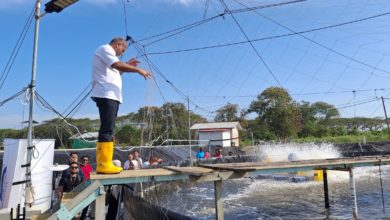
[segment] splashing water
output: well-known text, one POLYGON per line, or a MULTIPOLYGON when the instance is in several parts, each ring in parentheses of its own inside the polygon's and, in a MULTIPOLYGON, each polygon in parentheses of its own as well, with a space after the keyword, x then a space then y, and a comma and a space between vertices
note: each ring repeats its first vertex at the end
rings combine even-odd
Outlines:
POLYGON ((299 160, 320 159, 339 158, 342 154, 332 145, 334 144, 324 143, 318 144, 312 143, 298 144, 294 143, 280 144, 273 144, 269 144, 259 145, 255 146, 255 150, 260 158, 266 161, 273 162, 279 162, 293 160, 299 160))
MULTIPOLYGON (((350 193, 348 172, 328 171, 329 190, 331 207, 328 211, 324 209, 323 186, 322 182, 313 181, 298 183, 294 183, 286 181, 276 181, 272 179, 240 179, 223 181, 223 193, 225 212, 225 219, 352 219, 351 211, 352 201, 350 193)), ((165 193, 159 204, 177 212, 199 219, 214 219, 214 191, 212 182, 205 182, 196 184, 184 185, 174 192, 165 193), (169 205, 161 201, 170 201, 169 205)), ((318 159, 339 158, 342 154, 331 144, 268 144, 257 146, 255 150, 260 158, 274 162, 279 162, 293 160, 303 160, 318 159)), ((359 214, 362 219, 375 219, 389 217, 389 213, 382 213, 382 209, 378 167, 363 167, 355 169, 356 188, 359 210, 359 214)), ((384 197, 387 207, 390 199, 390 194, 385 192, 389 190, 390 166, 382 166, 385 193, 384 197)))

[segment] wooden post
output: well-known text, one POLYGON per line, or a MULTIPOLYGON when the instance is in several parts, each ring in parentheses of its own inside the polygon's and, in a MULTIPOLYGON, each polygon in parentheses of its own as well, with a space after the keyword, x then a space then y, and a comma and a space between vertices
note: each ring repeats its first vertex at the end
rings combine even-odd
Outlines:
POLYGON ((95 200, 96 207, 95 205, 95 219, 98 220, 105 220, 105 195, 107 194, 103 193, 95 200))
POLYGON ((385 117, 386 122, 387 126, 388 133, 390 134, 390 128, 388 119, 385 105, 383 95, 381 98, 384 111, 385 117))
POLYGON ((222 180, 216 180, 218 181, 214 181, 214 184, 215 200, 216 216, 216 220, 223 220, 224 218, 223 200, 222 195, 222 180))
POLYGON ((354 219, 358 219, 358 214, 357 201, 355 185, 355 182, 353 174, 353 168, 350 168, 349 172, 350 180, 350 187, 352 195, 353 203, 353 207, 352 209, 353 213, 353 217, 354 219))
POLYGON ((323 171, 323 184, 324 192, 325 204, 325 208, 328 209, 330 208, 329 201, 328 184, 327 175, 327 171, 325 168, 323 171))

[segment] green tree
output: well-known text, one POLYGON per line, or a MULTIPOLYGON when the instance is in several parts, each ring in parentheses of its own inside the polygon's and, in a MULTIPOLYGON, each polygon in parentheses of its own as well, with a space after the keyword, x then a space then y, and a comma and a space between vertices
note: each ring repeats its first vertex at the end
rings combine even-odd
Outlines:
POLYGON ((123 144, 132 146, 139 145, 140 143, 140 138, 141 130, 139 129, 134 125, 124 125, 115 135, 115 141, 119 144, 123 144))
POLYGON ((285 89, 278 87, 270 87, 265 90, 260 94, 258 95, 256 100, 251 103, 248 112, 253 112, 257 113, 257 118, 275 137, 284 139, 291 137, 296 137, 298 133, 302 128, 302 117, 298 106, 296 102, 294 102, 289 94, 285 89))
POLYGON ((239 108, 237 104, 233 104, 229 103, 224 106, 223 106, 216 111, 216 115, 214 119, 214 121, 219 122, 225 122, 240 121, 240 117, 238 115, 239 108))
POLYGON ((299 106, 300 111, 302 115, 303 128, 299 134, 300 137, 308 137, 310 136, 321 137, 337 133, 341 129, 337 129, 331 126, 331 119, 338 118, 340 114, 338 110, 332 105, 324 102, 316 102, 312 104, 308 102, 302 102, 299 106))

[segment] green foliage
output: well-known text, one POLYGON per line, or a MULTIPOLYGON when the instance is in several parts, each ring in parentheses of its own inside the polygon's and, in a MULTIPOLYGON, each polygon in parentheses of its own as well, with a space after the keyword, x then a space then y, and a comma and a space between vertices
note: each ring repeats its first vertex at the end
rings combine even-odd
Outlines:
MULTIPOLYGON (((241 144, 252 144, 252 134, 254 140, 279 140, 294 139, 300 141, 328 141, 337 143, 344 142, 356 142, 364 136, 370 141, 377 141, 388 140, 389 136, 384 128, 385 122, 382 118, 340 118, 340 113, 333 105, 323 102, 310 103, 305 101, 298 103, 293 100, 287 90, 279 87, 270 87, 259 94, 256 99, 252 101, 248 109, 240 109, 237 104, 228 103, 216 111, 215 122, 239 121, 244 130, 240 131, 241 144), (247 117, 251 112, 256 117, 248 121, 247 117)), ((144 145, 148 143, 154 145, 161 144, 164 139, 188 139, 188 117, 190 112, 191 126, 195 123, 203 123, 207 120, 200 115, 188 111, 183 103, 168 102, 160 107, 154 106, 146 106, 128 114, 117 118, 115 132, 116 144, 125 145, 144 145)), ((56 147, 70 147, 69 137, 78 133, 98 131, 100 124, 98 119, 93 120, 86 118, 81 119, 67 119, 68 123, 60 119, 53 119, 34 126, 34 138, 56 139, 56 147)), ((0 139, 9 138, 26 138, 27 130, 0 129, 0 139)))
POLYGON ((128 145, 133 146, 139 145, 141 141, 141 130, 136 128, 134 125, 125 125, 115 134, 116 142, 116 143, 120 144, 124 144, 128 145))
MULTIPOLYGON (((116 142, 119 144, 143 145, 147 143, 151 144, 153 142, 154 145, 161 144, 163 139, 188 139, 188 119, 189 113, 183 103, 171 103, 169 102, 160 107, 152 106, 140 108, 137 113, 131 113, 128 115, 118 118, 118 121, 126 120, 136 126, 133 128, 137 130, 121 131, 126 127, 119 128, 116 134, 116 142)), ((191 124, 207 121, 202 117, 192 112, 190 112, 191 124)))
POLYGON ((248 112, 255 112, 258 116, 255 120, 265 129, 271 133, 270 138, 274 137, 283 139, 291 137, 296 137, 298 133, 302 130, 302 117, 297 104, 293 101, 291 97, 285 89, 277 87, 270 87, 257 96, 257 99, 251 103, 248 112))
POLYGON ((293 141, 298 142, 327 142, 339 144, 344 143, 363 143, 364 141, 369 142, 380 142, 389 141, 389 135, 381 132, 377 133, 378 132, 365 132, 365 133, 358 135, 349 135, 331 136, 327 136, 319 138, 315 137, 311 137, 296 139, 293 141))
POLYGON ((238 115, 238 110, 239 112, 238 106, 237 104, 233 104, 229 103, 224 106, 220 108, 216 111, 216 115, 214 119, 214 121, 219 122, 225 122, 240 121, 240 117, 238 115))

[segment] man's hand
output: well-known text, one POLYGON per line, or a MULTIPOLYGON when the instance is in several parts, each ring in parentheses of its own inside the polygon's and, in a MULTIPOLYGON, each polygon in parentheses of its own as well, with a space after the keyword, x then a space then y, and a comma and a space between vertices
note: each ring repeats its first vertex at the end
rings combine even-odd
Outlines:
POLYGON ((139 74, 140 74, 146 79, 151 79, 152 78, 152 74, 149 72, 145 70, 141 69, 139 70, 139 74))
POLYGON ((134 58, 131 59, 126 63, 132 66, 136 66, 135 67, 139 64, 137 63, 141 63, 139 61, 134 58))

